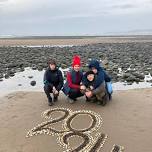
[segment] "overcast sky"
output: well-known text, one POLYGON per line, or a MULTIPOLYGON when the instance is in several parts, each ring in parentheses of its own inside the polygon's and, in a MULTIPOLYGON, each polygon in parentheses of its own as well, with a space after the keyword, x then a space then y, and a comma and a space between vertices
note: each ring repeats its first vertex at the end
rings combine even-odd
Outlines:
POLYGON ((103 34, 137 30, 152 29, 152 0, 98 0, 0 0, 0 35, 82 35, 86 34, 93 35, 99 35, 103 34))

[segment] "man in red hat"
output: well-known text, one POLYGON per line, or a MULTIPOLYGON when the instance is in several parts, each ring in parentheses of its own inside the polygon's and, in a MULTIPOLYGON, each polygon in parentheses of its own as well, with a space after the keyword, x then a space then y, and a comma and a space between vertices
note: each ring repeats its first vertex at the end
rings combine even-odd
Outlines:
POLYGON ((63 90, 62 90, 68 98, 69 103, 74 103, 78 97, 84 96, 83 95, 80 91, 80 85, 83 75, 83 74, 80 70, 81 63, 80 58, 79 56, 75 56, 73 57, 72 70, 67 73, 67 80, 63 87, 63 90))

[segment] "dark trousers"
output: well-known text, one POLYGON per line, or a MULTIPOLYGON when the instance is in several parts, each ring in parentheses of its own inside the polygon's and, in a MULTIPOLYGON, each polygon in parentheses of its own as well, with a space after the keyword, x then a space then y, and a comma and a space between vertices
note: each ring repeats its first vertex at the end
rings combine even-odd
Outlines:
POLYGON ((70 98, 74 100, 77 100, 75 99, 84 95, 78 90, 70 90, 68 95, 69 97, 70 98))
MULTIPOLYGON (((51 99, 52 98, 50 94, 51 93, 53 93, 53 88, 48 85, 45 85, 44 87, 44 91, 48 99, 51 99)), ((60 94, 53 94, 54 97, 56 97, 60 94)))

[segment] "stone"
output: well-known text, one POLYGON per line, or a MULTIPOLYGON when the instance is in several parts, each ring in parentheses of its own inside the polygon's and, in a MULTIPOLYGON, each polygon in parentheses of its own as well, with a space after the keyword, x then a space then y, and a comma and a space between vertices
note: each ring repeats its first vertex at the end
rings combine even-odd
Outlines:
POLYGON ((8 79, 10 77, 9 74, 5 74, 4 78, 5 76, 5 79, 8 79))
POLYGON ((32 76, 28 76, 29 79, 32 79, 34 77, 32 76))
POLYGON ((32 81, 30 82, 31 86, 35 86, 36 85, 36 81, 32 81))

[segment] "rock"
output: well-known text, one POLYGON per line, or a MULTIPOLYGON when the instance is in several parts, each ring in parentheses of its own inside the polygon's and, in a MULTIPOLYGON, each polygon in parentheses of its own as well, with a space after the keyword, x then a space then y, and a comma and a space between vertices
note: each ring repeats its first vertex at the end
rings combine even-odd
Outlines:
POLYGON ((136 72, 131 74, 133 74, 133 75, 140 79, 144 79, 145 77, 145 75, 141 73, 136 72))
POLYGON ((22 68, 20 68, 20 72, 23 72, 25 70, 22 66, 22 68))
POLYGON ((30 82, 31 86, 35 86, 36 85, 36 81, 32 81, 30 82))
POLYGON ((0 82, 4 80, 0 78, 0 82))
POLYGON ((43 67, 42 66, 38 66, 38 71, 42 71, 43 69, 43 67))
POLYGON ((124 73, 122 77, 125 79, 131 76, 131 74, 129 73, 124 73))
POLYGON ((132 85, 132 82, 127 82, 127 85, 132 85))
POLYGON ((147 75, 149 74, 149 71, 144 71, 144 74, 147 75))
POLYGON ((18 86, 22 86, 22 84, 18 84, 18 86))
POLYGON ((14 73, 10 73, 10 77, 12 77, 16 75, 14 73))
POLYGON ((0 79, 3 78, 3 74, 0 74, 0 79))
POLYGON ((127 82, 132 82, 136 81, 136 77, 132 75, 131 75, 127 78, 126 79, 127 82))
POLYGON ((34 77, 32 76, 28 76, 29 79, 32 79, 34 77))
POLYGON ((32 70, 36 70, 38 68, 35 66, 36 65, 32 66, 32 70))
POLYGON ((8 79, 10 77, 9 74, 5 74, 4 78, 5 76, 5 79, 8 79))

